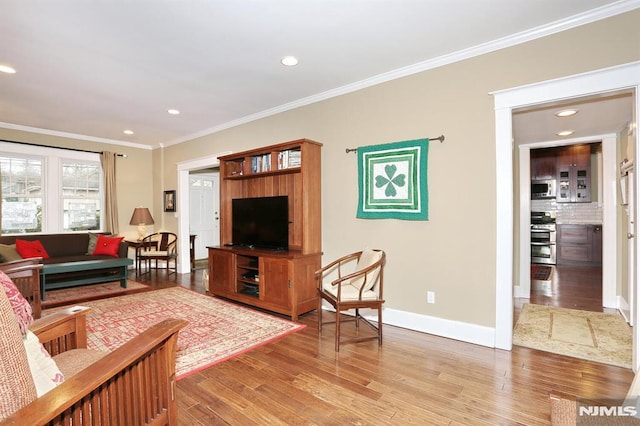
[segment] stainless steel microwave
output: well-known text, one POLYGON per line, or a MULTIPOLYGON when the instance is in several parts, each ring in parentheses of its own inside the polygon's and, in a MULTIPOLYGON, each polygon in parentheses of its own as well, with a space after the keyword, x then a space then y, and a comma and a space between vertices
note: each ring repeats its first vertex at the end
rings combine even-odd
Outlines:
POLYGON ((552 179, 547 180, 533 180, 531 183, 531 199, 551 199, 556 198, 556 180, 552 179))

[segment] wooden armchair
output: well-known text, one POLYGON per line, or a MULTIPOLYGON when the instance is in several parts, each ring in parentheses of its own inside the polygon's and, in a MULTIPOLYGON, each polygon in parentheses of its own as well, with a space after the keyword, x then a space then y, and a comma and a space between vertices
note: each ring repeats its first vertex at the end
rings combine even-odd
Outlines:
POLYGON ((43 267, 42 262, 42 258, 28 258, 2 263, 0 263, 0 269, 8 275, 24 297, 28 301, 32 308, 34 318, 38 320, 41 316, 41 301, 40 278, 40 271, 43 267))
MULTIPOLYGON (((116 425, 177 425, 177 413, 175 389, 175 360, 178 331, 186 325, 186 321, 174 319, 165 320, 155 325, 112 352, 96 357, 83 356, 87 344, 86 317, 89 308, 75 307, 54 313, 34 322, 30 328, 57 363, 60 354, 67 354, 67 364, 78 370, 75 374, 69 374, 59 365, 65 376, 64 382, 38 398, 34 397, 20 408, 1 421, 0 425, 81 425, 85 424, 116 425), (95 361, 81 368, 74 356, 85 361, 91 359, 95 361)), ((0 346, 5 345, 8 335, 16 334, 12 338, 23 339, 17 325, 5 323, 16 318, 4 293, 0 290, 0 319, 3 332, 0 336, 0 346)), ((8 359, 0 358, 0 370, 15 369, 27 359, 8 359)), ((0 390, 8 390, 6 384, 9 380, 5 375, 0 390)), ((17 392, 13 388, 13 394, 36 394, 28 389, 24 392, 17 392)))
POLYGON ((158 260, 165 261, 166 266, 167 276, 172 273, 177 275, 177 234, 170 232, 158 232, 144 237, 141 243, 141 248, 139 254, 139 259, 146 264, 146 273, 150 273, 152 261, 155 261, 155 269, 158 269, 158 260), (169 267, 173 260, 173 268, 169 267))
POLYGON ((385 260, 385 252, 377 249, 366 249, 342 257, 328 264, 315 272, 319 300, 318 305, 318 331, 321 332, 323 324, 335 322, 335 352, 339 351, 339 344, 343 343, 377 339, 380 346, 382 342, 382 306, 384 302, 383 295, 383 268, 385 260), (342 311, 355 310, 354 322, 358 333, 360 318, 377 332, 374 336, 364 336, 356 335, 356 337, 341 339, 340 334, 341 316, 342 311), (335 321, 329 321, 323 322, 322 315, 322 300, 329 302, 336 310, 335 321), (360 315, 360 309, 377 309, 378 323, 377 328, 360 315), (357 261, 354 272, 344 275, 343 270, 345 264, 353 263, 357 261), (329 282, 323 282, 326 275, 337 268, 337 278, 329 282))

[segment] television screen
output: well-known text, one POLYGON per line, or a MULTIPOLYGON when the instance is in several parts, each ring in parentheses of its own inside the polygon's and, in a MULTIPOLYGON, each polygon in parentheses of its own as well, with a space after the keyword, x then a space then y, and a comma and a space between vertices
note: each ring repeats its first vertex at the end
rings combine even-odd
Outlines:
POLYGON ((289 230, 288 209, 288 196, 275 196, 271 197, 243 198, 232 200, 232 244, 244 247, 283 250, 288 249, 289 230))

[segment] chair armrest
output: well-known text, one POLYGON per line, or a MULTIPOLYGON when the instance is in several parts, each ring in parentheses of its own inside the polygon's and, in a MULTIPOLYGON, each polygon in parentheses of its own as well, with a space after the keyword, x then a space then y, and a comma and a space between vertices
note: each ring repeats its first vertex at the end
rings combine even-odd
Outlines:
MULTIPOLYGON (((363 276, 374 269, 378 268, 382 262, 382 258, 371 265, 365 268, 339 278, 331 282, 333 286, 337 285, 344 281, 363 276)), ((363 284, 364 286, 364 281, 363 284)))
POLYGON ((90 309, 88 307, 76 306, 59 311, 35 321, 29 328, 39 339, 51 356, 73 349, 83 348, 87 348, 86 320, 86 316, 90 309))
POLYGON ((0 270, 6 271, 12 269, 16 267, 32 265, 42 264, 42 257, 35 257, 31 258, 20 259, 12 261, 0 263, 0 270))
POLYGON ((56 418, 56 424, 91 424, 92 419, 105 419, 105 424, 177 424, 177 410, 175 396, 175 357, 177 346, 178 331, 188 324, 187 320, 167 319, 153 326, 88 367, 66 380, 60 385, 16 412, 0 424, 5 425, 46 424, 56 418))
POLYGON ((26 259, 22 259, 9 262, 1 263, 0 268, 12 281, 16 286, 22 295, 29 303, 32 309, 34 318, 38 319, 41 315, 40 275, 40 271, 43 267, 42 262, 42 258, 30 258, 26 259))
POLYGON ((335 260, 319 269, 315 271, 315 275, 317 278, 322 276, 323 273, 337 265, 339 265, 345 262, 350 261, 359 257, 362 252, 356 252, 344 256, 336 260, 335 260))

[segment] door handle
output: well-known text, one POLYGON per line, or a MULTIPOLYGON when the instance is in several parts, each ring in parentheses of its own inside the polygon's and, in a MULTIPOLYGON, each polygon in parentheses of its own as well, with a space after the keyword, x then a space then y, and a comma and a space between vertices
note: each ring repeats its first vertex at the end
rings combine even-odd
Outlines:
POLYGON ((635 235, 631 233, 627 233, 627 238, 630 239, 634 238, 635 235))

